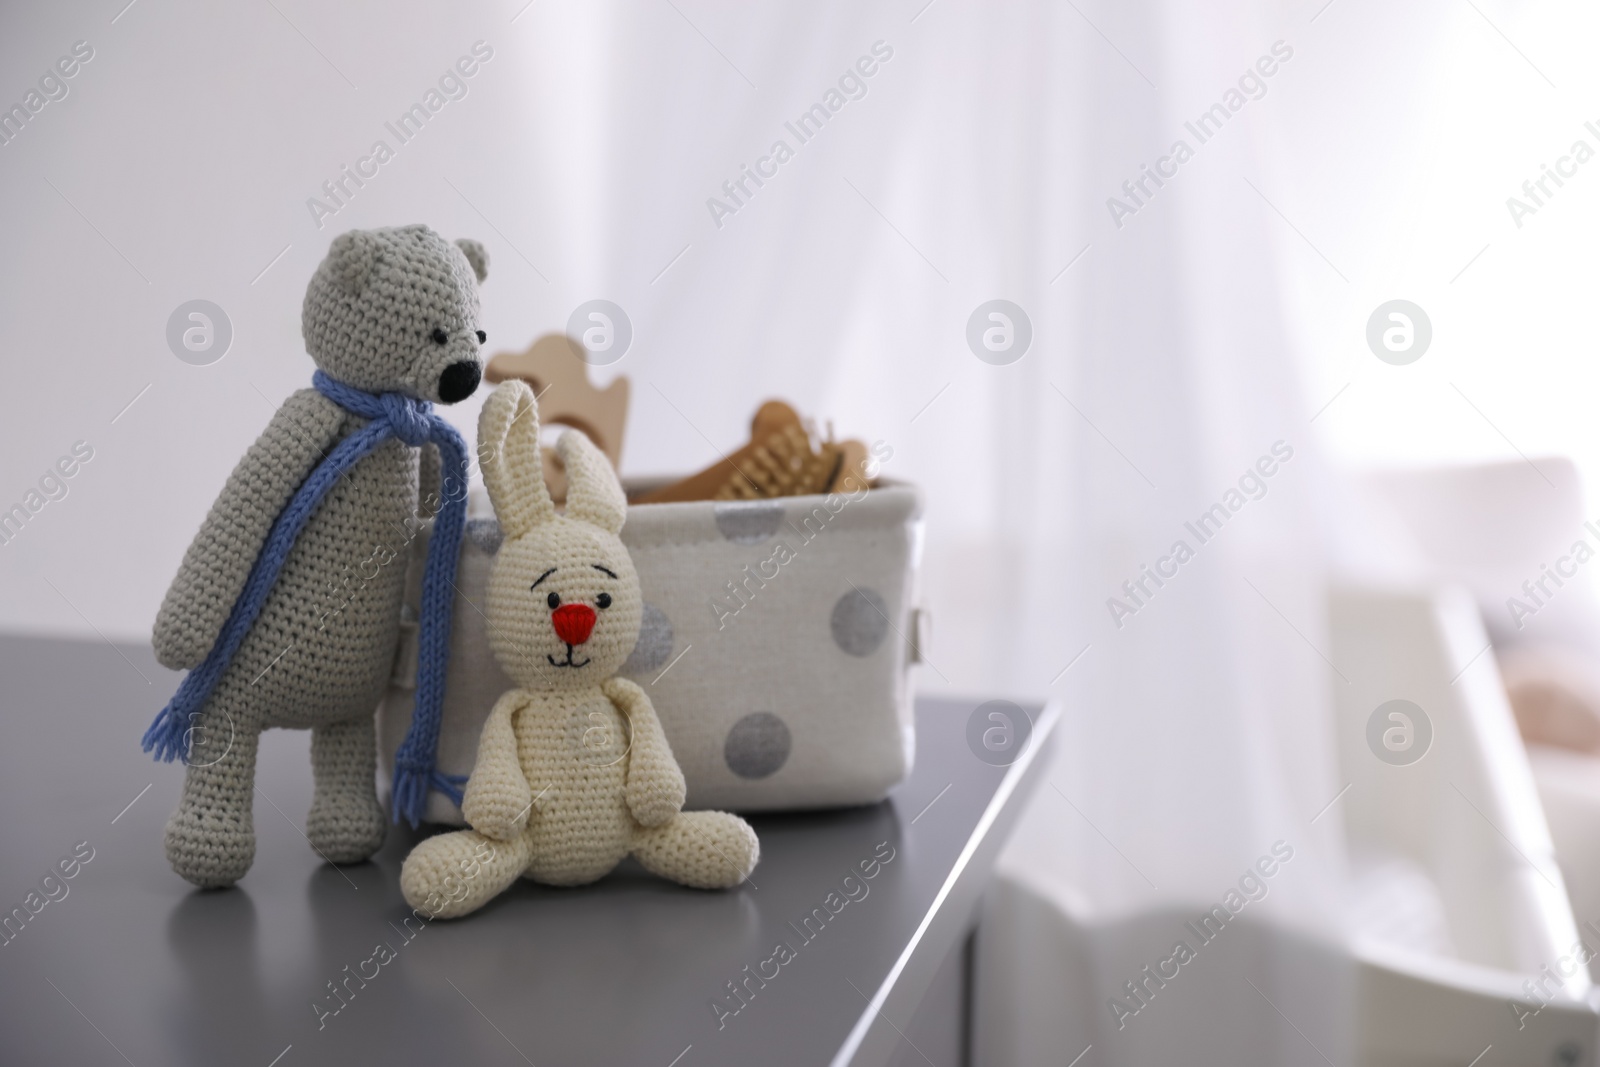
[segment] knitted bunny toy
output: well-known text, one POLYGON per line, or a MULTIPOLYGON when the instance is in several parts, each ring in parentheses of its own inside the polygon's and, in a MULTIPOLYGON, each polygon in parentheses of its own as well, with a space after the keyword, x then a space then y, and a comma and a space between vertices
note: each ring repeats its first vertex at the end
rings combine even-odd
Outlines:
MULTIPOLYGON (((166 855, 177 874, 202 887, 228 886, 250 869, 255 849, 252 815, 257 738, 266 727, 309 728, 315 792, 305 832, 312 847, 329 862, 367 859, 383 841, 386 820, 376 797, 374 712, 392 672, 400 625, 405 566, 393 562, 426 513, 439 509, 435 538, 452 527, 457 540, 438 552, 441 595, 423 605, 425 639, 448 642, 450 591, 464 507, 467 461, 464 441, 431 407, 466 399, 481 381, 478 287, 488 262, 476 241, 449 242, 421 225, 341 234, 308 285, 302 312, 303 339, 316 367, 312 387, 291 394, 234 470, 191 545, 158 613, 153 636, 158 661, 190 672, 144 737, 144 748, 162 759, 189 763, 181 803, 165 828, 166 855)), ((396 774, 411 786, 408 798, 451 785, 431 765, 434 735, 421 737, 396 774)), ((419 668, 418 691, 443 692, 443 651, 419 668)))
POLYGON ((723 812, 682 812, 686 785, 646 693, 633 682, 615 676, 639 638, 643 607, 639 581, 620 534, 627 500, 607 460, 580 431, 567 430, 557 444, 569 484, 565 515, 557 515, 544 484, 535 398, 526 383, 514 379, 499 386, 484 407, 479 420, 479 461, 505 538, 490 575, 486 603, 491 647, 500 666, 520 685, 501 696, 485 724, 462 808, 472 829, 436 835, 420 843, 404 862, 400 886, 408 903, 432 916, 451 918, 474 912, 522 875, 544 884, 570 886, 595 882, 631 853, 651 872, 696 888, 726 888, 742 882, 758 863, 759 841, 744 820, 723 812))

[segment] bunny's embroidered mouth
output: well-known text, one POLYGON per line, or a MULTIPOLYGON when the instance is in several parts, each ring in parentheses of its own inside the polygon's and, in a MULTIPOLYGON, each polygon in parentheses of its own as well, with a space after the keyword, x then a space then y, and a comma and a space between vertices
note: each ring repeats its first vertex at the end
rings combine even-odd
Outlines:
POLYGON ((552 666, 559 667, 563 667, 580 668, 589 664, 592 660, 588 658, 580 662, 574 662, 573 657, 574 645, 566 644, 566 659, 563 661, 557 661, 553 655, 547 654, 547 659, 552 666))

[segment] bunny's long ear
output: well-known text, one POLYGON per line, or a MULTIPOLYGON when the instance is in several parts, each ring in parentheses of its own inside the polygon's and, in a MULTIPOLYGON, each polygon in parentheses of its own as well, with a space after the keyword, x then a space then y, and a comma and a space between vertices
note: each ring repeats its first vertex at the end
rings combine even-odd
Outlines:
POLYGON ((512 540, 556 516, 543 476, 542 457, 539 445, 539 421, 534 394, 527 384, 519 379, 511 379, 498 386, 483 407, 479 418, 478 453, 486 487, 505 537, 512 540))
POLYGON ((625 495, 609 461, 581 431, 570 429, 563 433, 557 444, 557 452, 563 463, 568 483, 566 514, 568 518, 579 520, 601 528, 614 535, 619 533, 624 523, 627 505, 625 495))

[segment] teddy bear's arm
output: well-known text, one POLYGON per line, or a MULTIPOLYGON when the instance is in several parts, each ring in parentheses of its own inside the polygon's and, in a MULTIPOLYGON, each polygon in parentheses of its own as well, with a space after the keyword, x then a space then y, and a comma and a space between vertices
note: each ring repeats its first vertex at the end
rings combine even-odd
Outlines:
POLYGON ((682 809, 686 794, 685 779, 674 757, 648 696, 636 683, 621 677, 615 677, 601 684, 602 691, 629 720, 631 737, 625 800, 635 819, 644 827, 658 826, 670 820, 682 809))
POLYGON ((536 800, 519 762, 514 717, 528 702, 527 694, 518 688, 503 693, 493 708, 481 734, 476 761, 465 790, 462 811, 469 824, 480 833, 497 840, 511 840, 525 827, 536 800))
POLYGON ((336 441, 343 416, 340 409, 311 388, 292 393, 238 463, 192 541, 159 609, 153 631, 153 645, 158 662, 171 669, 193 669, 207 656, 242 589, 272 525, 295 492, 336 441))

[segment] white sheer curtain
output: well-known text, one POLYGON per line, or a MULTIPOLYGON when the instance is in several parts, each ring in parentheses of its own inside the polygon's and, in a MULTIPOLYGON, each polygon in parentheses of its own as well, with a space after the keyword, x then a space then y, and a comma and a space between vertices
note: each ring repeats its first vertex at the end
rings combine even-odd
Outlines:
POLYGON ((989 911, 980 997, 982 1062, 1066 1062, 1092 1042, 1099 1063, 1187 1062, 1340 1062, 1348 1055, 1350 1004, 1337 944, 1341 842, 1337 809, 1309 822, 1338 792, 1329 733, 1319 464, 1275 290, 1274 183, 1255 152, 1266 114, 1297 69, 1280 51, 1264 90, 1203 145, 1184 128, 1305 23, 1274 4, 1023 5, 993 8, 940 0, 922 11, 768 11, 757 19, 686 6, 663 27, 606 21, 604 54, 570 59, 605 64, 606 108, 584 119, 584 149, 546 157, 548 180, 582 206, 555 261, 591 263, 590 287, 622 286, 642 340, 629 366, 642 406, 633 433, 667 441, 684 466, 706 459, 705 440, 738 441, 753 399, 776 393, 896 448, 887 472, 921 482, 929 495, 926 593, 937 627, 924 690, 1061 696, 1067 708, 1054 766, 1006 859, 1007 880, 1056 905, 1032 912, 1018 897, 989 911), (853 102, 718 229, 700 207, 880 39, 894 52, 853 102), (1123 1029, 1106 1002, 1172 949, 1197 919, 1279 842, 1293 850, 1228 937, 1208 946, 1123 1029), (993 297, 1021 304, 1035 330, 1031 350, 1010 367, 980 363, 963 341, 967 315, 993 297), (1181 138, 1196 153, 1119 228, 1105 202, 1181 138), (1195 556, 1134 601, 1121 588, 1184 540, 1195 556), (1258 486, 1225 526, 1203 544, 1184 524, 1258 486), (1106 604, 1113 595, 1140 609, 1118 626, 1106 604), (656 283, 645 282, 687 243, 691 250, 656 283), (1273 476, 1240 482, 1266 456, 1273 476), (1059 937, 1041 926, 1070 917, 1059 937))

